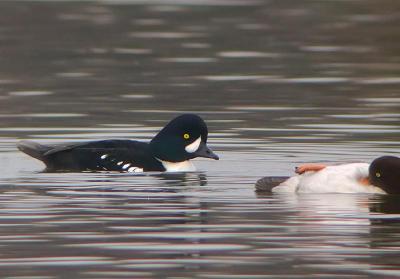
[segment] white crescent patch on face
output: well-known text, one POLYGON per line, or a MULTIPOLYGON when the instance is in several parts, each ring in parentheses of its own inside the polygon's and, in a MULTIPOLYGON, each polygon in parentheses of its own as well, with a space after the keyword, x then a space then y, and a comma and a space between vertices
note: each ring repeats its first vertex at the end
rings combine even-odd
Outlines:
POLYGON ((201 136, 198 138, 193 142, 185 147, 186 152, 191 153, 193 153, 197 151, 200 145, 201 141, 201 136))

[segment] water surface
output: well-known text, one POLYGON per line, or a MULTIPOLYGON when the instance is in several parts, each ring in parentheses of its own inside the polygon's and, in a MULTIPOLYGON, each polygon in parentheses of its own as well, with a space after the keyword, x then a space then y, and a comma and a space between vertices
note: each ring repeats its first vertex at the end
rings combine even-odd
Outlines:
POLYGON ((254 182, 262 176, 290 175, 297 164, 304 162, 327 162, 370 161, 380 155, 400 155, 400 77, 399 4, 389 1, 241 1, 237 0, 199 1, 125 1, 88 2, 41 1, 4 1, 0 6, 0 275, 11 278, 309 278, 364 278, 400 276, 399 198, 365 195, 261 195, 254 192, 254 182), (209 144, 221 157, 220 161, 195 159, 198 172, 189 174, 42 173, 43 165, 19 152, 14 147, 18 140, 29 139, 47 143, 115 138, 131 138, 147 141, 171 118, 183 112, 196 112, 206 120, 210 129, 209 144))

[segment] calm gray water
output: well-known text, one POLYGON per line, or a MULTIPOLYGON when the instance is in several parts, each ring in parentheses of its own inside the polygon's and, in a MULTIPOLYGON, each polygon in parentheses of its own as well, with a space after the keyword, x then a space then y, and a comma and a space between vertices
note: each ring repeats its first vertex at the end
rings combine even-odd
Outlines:
POLYGON ((0 277, 5 278, 170 278, 345 278, 400 277, 400 198, 368 195, 257 195, 254 191, 254 182, 262 176, 290 175, 297 164, 304 162, 328 162, 369 161, 380 155, 400 155, 400 2, 387 0, 309 1, 206 0, 112 1, 94 2, 57 2, 1 1, 0 7, 0 277), (197 112, 208 122, 210 133, 209 144, 221 158, 220 162, 203 159, 194 160, 199 172, 186 174, 42 173, 42 164, 18 152, 14 146, 18 140, 29 139, 47 143, 115 138, 149 139, 170 119, 183 112, 197 112))

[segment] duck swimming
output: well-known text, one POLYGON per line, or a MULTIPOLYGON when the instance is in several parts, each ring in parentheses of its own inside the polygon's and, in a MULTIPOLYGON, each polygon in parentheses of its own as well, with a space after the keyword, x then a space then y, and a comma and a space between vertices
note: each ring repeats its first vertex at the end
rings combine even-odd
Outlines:
POLYGON ((177 117, 170 121, 149 143, 131 140, 122 140, 116 139, 54 145, 44 145, 31 141, 21 141, 17 146, 19 150, 43 162, 46 166, 46 171, 109 171, 130 172, 159 171, 178 172, 193 171, 196 169, 189 160, 198 157, 203 157, 218 160, 219 158, 207 145, 208 130, 206 125, 202 118, 194 114, 185 114, 177 117))
POLYGON ((321 164, 306 164, 296 168, 297 175, 287 178, 281 178, 265 177, 257 181, 256 186, 256 191, 283 192, 316 193, 368 193, 391 194, 400 194, 400 158, 393 156, 383 156, 373 160, 372 164, 364 163, 355 163, 329 166, 321 164))

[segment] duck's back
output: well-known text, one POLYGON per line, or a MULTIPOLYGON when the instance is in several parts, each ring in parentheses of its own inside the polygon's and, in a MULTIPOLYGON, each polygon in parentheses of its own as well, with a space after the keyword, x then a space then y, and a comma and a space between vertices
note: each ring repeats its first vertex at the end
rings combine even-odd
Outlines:
POLYGON ((18 148, 25 153, 44 162, 48 171, 128 171, 132 172, 141 171, 163 171, 165 170, 161 163, 153 157, 149 144, 141 142, 128 140, 103 140, 98 141, 49 146, 39 144, 29 141, 24 141, 18 144, 18 148))

